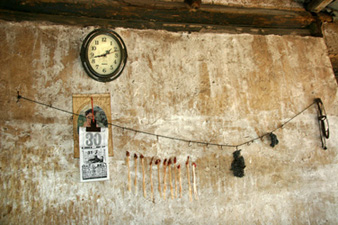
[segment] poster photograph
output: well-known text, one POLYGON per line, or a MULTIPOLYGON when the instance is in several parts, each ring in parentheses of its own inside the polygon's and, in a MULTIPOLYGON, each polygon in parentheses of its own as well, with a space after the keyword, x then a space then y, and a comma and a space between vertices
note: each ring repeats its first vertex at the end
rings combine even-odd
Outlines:
POLYGON ((94 115, 96 122, 96 127, 106 128, 110 136, 108 138, 108 156, 113 156, 112 131, 110 123, 111 123, 111 111, 110 94, 109 93, 105 94, 77 94, 73 95, 73 114, 74 112, 73 121, 74 145, 74 157, 78 159, 80 155, 79 142, 79 133, 81 127, 90 127, 93 116, 93 112, 94 110, 94 115), (93 99, 93 108, 92 110, 91 99, 93 99))

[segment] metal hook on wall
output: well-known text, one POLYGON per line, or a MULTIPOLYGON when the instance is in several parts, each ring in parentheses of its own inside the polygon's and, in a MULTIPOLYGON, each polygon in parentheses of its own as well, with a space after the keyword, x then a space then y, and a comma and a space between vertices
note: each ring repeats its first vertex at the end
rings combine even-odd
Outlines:
POLYGON ((327 148, 326 143, 326 139, 330 138, 329 137, 329 125, 328 120, 324 106, 322 101, 320 98, 316 98, 315 101, 317 105, 318 111, 317 110, 318 116, 318 120, 320 132, 321 140, 322 143, 322 147, 325 151, 327 148))

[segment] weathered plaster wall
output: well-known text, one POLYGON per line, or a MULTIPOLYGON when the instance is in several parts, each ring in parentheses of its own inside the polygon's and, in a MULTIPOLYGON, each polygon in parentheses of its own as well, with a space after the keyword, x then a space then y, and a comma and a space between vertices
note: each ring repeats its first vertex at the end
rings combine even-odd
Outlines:
MULTIPOLYGON (((221 34, 173 33, 162 31, 115 29, 124 39, 129 53, 128 64, 122 76, 113 82, 104 84, 94 81, 83 72, 79 56, 81 42, 94 27, 87 28, 24 22, 16 23, 0 21, 1 46, 0 51, 0 100, 1 106, 0 185, 0 224, 230 224, 338 224, 338 202, 337 128, 338 124, 337 87, 324 41, 320 38, 284 36, 266 36, 221 34), (315 97, 322 97, 329 116, 331 132, 327 152, 321 149, 315 106, 309 109, 276 133, 280 142, 276 148, 270 148, 268 139, 264 138, 241 148, 247 165, 245 178, 235 178, 229 170, 234 149, 184 143, 135 133, 113 128, 114 157, 109 158, 111 177, 107 182, 79 183, 79 160, 73 158, 73 141, 72 116, 21 100, 17 102, 16 95, 18 90, 25 96, 67 110, 72 110, 72 94, 111 93, 113 123, 155 133, 195 140, 229 144, 236 144, 249 140, 272 130, 309 105, 315 97), (148 180, 147 185, 148 198, 142 196, 142 175, 138 172, 138 195, 127 192, 127 172, 125 160, 126 151, 145 155, 148 163, 151 156, 163 159, 176 156, 182 168, 184 194, 182 199, 170 199, 167 187, 167 200, 162 200, 156 190, 154 200, 149 198, 150 188, 148 180), (184 163, 188 155, 197 163, 197 185, 200 200, 189 201, 184 163)), ((155 166, 153 177, 156 185, 155 166)))

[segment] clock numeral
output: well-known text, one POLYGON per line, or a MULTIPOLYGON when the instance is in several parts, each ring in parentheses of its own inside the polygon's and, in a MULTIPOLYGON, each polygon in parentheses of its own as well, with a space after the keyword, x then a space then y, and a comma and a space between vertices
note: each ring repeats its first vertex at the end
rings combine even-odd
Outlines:
POLYGON ((117 64, 117 60, 114 60, 114 64, 117 64))
POLYGON ((90 53, 90 57, 94 57, 94 53, 90 53))
POLYGON ((92 46, 92 51, 95 51, 96 49, 96 47, 94 46, 92 46))
POLYGON ((119 48, 115 46, 114 49, 114 51, 117 51, 118 49, 119 48))
POLYGON ((114 70, 113 65, 110 65, 110 70, 114 70))
POLYGON ((95 59, 92 59, 91 63, 94 64, 95 64, 95 59))
POLYGON ((99 69, 99 65, 95 65, 96 70, 99 69))
POLYGON ((108 72, 106 70, 106 68, 103 68, 102 72, 104 73, 108 72))
POLYGON ((119 54, 117 53, 115 53, 115 58, 118 58, 119 56, 119 54))
POLYGON ((95 40, 95 45, 99 45, 99 41, 97 40, 95 40))
POLYGON ((102 42, 106 42, 107 40, 107 38, 106 37, 102 37, 102 42))

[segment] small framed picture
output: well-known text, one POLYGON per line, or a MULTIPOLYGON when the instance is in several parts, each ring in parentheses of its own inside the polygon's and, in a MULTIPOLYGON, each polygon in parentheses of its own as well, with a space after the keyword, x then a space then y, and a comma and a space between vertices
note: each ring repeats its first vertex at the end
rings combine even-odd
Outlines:
POLYGON ((79 133, 80 127, 90 127, 93 116, 95 117, 97 127, 107 128, 109 133, 108 140, 108 156, 113 156, 112 130, 111 127, 111 107, 110 94, 84 94, 86 95, 78 94, 74 94, 73 97, 73 114, 74 112, 73 121, 74 145, 74 157, 79 159, 79 133), (92 104, 91 99, 93 99, 93 109, 92 104))

